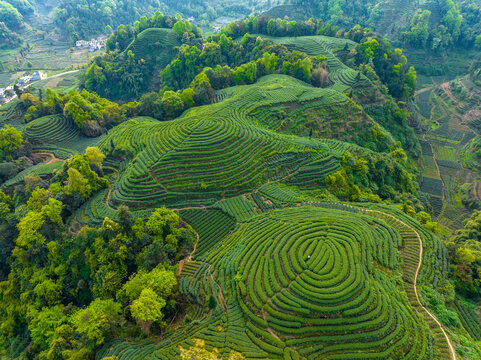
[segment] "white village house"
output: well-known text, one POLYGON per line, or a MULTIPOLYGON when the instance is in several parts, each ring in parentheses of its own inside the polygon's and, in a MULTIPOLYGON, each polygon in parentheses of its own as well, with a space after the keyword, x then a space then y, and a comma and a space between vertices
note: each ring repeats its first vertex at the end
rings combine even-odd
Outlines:
POLYGON ((13 86, 9 86, 6 88, 0 88, 0 104, 5 103, 7 103, 15 98, 16 98, 16 96, 14 92, 13 86))
POLYGON ((76 41, 76 47, 88 47, 88 41, 83 40, 80 40, 76 41))
POLYGON ((19 87, 23 87, 27 85, 27 84, 31 82, 32 78, 31 76, 24 76, 20 78, 19 78, 17 82, 17 84, 19 87))
POLYGON ((45 79, 47 76, 45 72, 43 71, 35 71, 31 77, 31 81, 37 81, 45 79))
POLYGON ((93 52, 104 49, 105 47, 106 39, 104 38, 99 38, 97 39, 92 39, 89 41, 84 40, 80 40, 76 41, 76 47, 87 48, 89 49, 89 52, 93 52))

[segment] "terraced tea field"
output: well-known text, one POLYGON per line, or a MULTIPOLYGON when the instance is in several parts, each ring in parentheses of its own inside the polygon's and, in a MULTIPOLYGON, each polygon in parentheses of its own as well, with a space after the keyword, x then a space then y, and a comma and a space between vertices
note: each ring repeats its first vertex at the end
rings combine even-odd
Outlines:
POLYGON ((459 195, 459 187, 465 183, 469 184, 477 180, 478 175, 467 167, 466 162, 463 168, 464 150, 476 133, 466 125, 465 116, 467 110, 461 98, 457 99, 450 88, 451 84, 461 84, 466 80, 457 80, 427 87, 418 91, 417 96, 418 104, 424 116, 427 116, 429 129, 421 139, 423 158, 423 176, 421 180, 421 191, 425 193, 437 219, 437 221, 453 230, 460 228, 464 219, 470 216, 470 211, 464 208, 460 202, 459 195))
POLYGON ((311 56, 317 56, 321 55, 326 56, 330 72, 330 80, 334 89, 343 92, 355 87, 364 87, 369 86, 370 82, 366 76, 357 71, 350 68, 335 56, 335 53, 344 50, 349 51, 358 44, 348 39, 341 39, 322 36, 281 37, 273 37, 261 35, 262 38, 266 38, 276 43, 282 44, 291 49, 304 52, 311 56))
POLYGON ((315 89, 289 77, 273 75, 263 79, 255 86, 247 86, 234 89, 231 97, 217 104, 193 109, 177 120, 165 122, 144 118, 131 120, 115 128, 99 143, 102 150, 108 154, 112 145, 116 148, 131 149, 135 157, 133 161, 121 174, 119 180, 113 187, 108 206, 115 207, 119 204, 126 204, 134 209, 148 208, 162 204, 175 208, 211 205, 220 200, 237 196, 258 188, 269 181, 277 181, 288 178, 295 184, 320 183, 329 173, 339 170, 339 157, 348 149, 356 145, 341 147, 333 141, 332 149, 329 142, 280 134, 259 124, 258 120, 250 115, 254 110, 270 105, 292 103, 302 107, 305 102, 318 102, 320 107, 347 101, 346 96, 329 89, 315 89))
POLYGON ((311 203, 277 210, 268 210, 243 221, 235 228, 228 224, 217 210, 186 210, 180 214, 191 221, 200 234, 197 249, 211 248, 209 252, 198 250, 184 263, 180 276, 180 290, 192 303, 192 316, 197 320, 165 335, 159 344, 116 342, 104 347, 97 357, 116 356, 120 359, 174 359, 179 357, 182 349, 192 347, 196 338, 204 341, 209 351, 215 348, 219 354, 228 357, 233 350, 248 358, 293 359, 455 359, 451 342, 434 316, 419 303, 416 283, 433 281, 431 276, 442 277, 446 269, 446 262, 440 266, 432 261, 436 248, 445 251, 441 243, 412 220, 389 207, 368 209, 336 203, 311 203), (218 306, 209 312, 204 305, 212 294, 218 299, 218 306), (209 232, 218 234, 217 244, 213 246, 209 232), (200 219, 209 219, 210 231, 200 219), (401 284, 398 279, 398 272, 403 274, 401 284))
POLYGON ((172 59, 175 55, 174 48, 181 45, 181 44, 176 34, 171 29, 152 28, 142 31, 136 38, 127 48, 124 52, 132 51, 136 60, 154 61, 157 67, 162 68, 169 64, 172 59))
POLYGON ((27 138, 34 144, 38 144, 47 143, 52 144, 64 142, 72 142, 76 140, 80 137, 80 131, 77 125, 72 121, 67 119, 62 115, 51 115, 53 116, 48 116, 37 119, 29 123, 26 127, 24 133, 27 138))

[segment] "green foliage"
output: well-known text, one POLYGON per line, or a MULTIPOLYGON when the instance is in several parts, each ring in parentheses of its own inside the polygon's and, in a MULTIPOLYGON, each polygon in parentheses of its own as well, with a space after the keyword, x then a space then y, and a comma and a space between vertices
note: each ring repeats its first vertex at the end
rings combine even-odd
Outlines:
POLYGON ((2 15, 1 19, 8 29, 16 31, 19 30, 24 26, 23 17, 16 8, 9 3, 4 1, 0 1, 0 12, 2 15))
POLYGON ((106 300, 96 299, 86 308, 79 310, 72 315, 71 321, 77 332, 85 336, 90 341, 97 345, 102 344, 107 336, 117 327, 121 318, 121 305, 115 302, 111 299, 106 300))
POLYGON ((407 40, 412 46, 417 47, 425 48, 428 44, 429 34, 429 20, 431 16, 431 12, 428 10, 418 10, 417 12, 411 21, 411 28, 409 32, 404 36, 407 36, 407 40))
POLYGON ((68 321, 68 317, 66 316, 62 305, 57 305, 49 308, 44 306, 40 311, 33 309, 28 314, 31 319, 28 326, 33 342, 40 346, 41 350, 47 350, 52 342, 53 340, 55 330, 68 321))
MULTIPOLYGON (((45 101, 41 101, 36 97, 29 93, 22 94, 21 99, 24 106, 28 108, 26 118, 31 124, 27 129, 27 135, 30 131, 31 136, 41 142, 45 139, 42 135, 43 131, 36 128, 44 128, 47 121, 53 119, 61 123, 66 123, 67 128, 71 122, 76 124, 86 136, 96 137, 105 132, 106 128, 119 123, 136 114, 136 106, 139 104, 135 102, 125 104, 121 106, 106 99, 100 97, 96 94, 83 90, 81 93, 76 90, 70 90, 67 94, 61 95, 52 90, 47 89, 45 101), (44 117, 48 115, 59 115, 55 117, 44 117), (42 120, 36 121, 31 120, 42 118, 42 120), (29 106, 34 103, 37 106, 29 106), (63 118, 59 116, 63 114, 63 118)), ((75 136, 75 134, 69 134, 75 130, 64 130, 70 132, 63 136, 75 136)))
POLYGON ((171 119, 177 117, 181 113, 184 108, 184 103, 181 97, 176 93, 172 91, 166 91, 163 95, 161 102, 163 110, 167 119, 171 119))
POLYGON ((108 185, 108 181, 104 178, 100 177, 97 172, 93 171, 91 166, 94 165, 100 167, 105 156, 98 148, 87 148, 85 155, 75 155, 68 161, 67 170, 67 178, 65 182, 65 193, 71 195, 77 192, 85 198, 89 198, 91 194, 97 192, 99 189, 108 185))
MULTIPOLYGON (((20 36, 16 33, 11 30, 2 22, 0 22, 0 48, 14 48, 20 45, 21 45, 22 41, 20 36)), ((3 64, 0 67, 0 71, 5 71, 3 64)))
POLYGON ((107 53, 101 57, 96 58, 94 62, 90 65, 85 75, 81 77, 82 86, 91 91, 95 91, 103 96, 111 98, 129 99, 140 96, 149 90, 150 79, 154 76, 156 72, 164 68, 177 54, 177 47, 182 44, 192 45, 201 43, 202 33, 199 28, 193 26, 187 21, 176 21, 172 17, 163 15, 158 11, 152 18, 143 17, 141 22, 135 23, 135 28, 128 26, 120 25, 107 41, 107 53))
POLYGON ((479 49, 477 50, 481 49, 481 34, 479 35, 477 35, 475 41, 475 45, 476 49, 479 49))
POLYGON ((132 301, 140 297, 143 290, 147 288, 153 291, 158 296, 165 299, 171 295, 173 287, 177 284, 177 280, 173 271, 168 270, 158 267, 149 272, 140 271, 132 276, 124 285, 120 294, 121 298, 125 298, 132 301))
POLYGON ((132 302, 131 309, 132 316, 136 319, 146 322, 154 322, 160 320, 163 316, 161 309, 166 305, 166 301, 160 297, 152 290, 148 288, 144 288, 141 293, 139 297, 132 302))
POLYGON ((456 282, 456 286, 459 291, 464 294, 473 297, 478 297, 481 295, 479 291, 479 286, 481 282, 481 212, 475 209, 472 216, 464 221, 464 228, 458 231, 450 246, 450 251, 451 259, 454 264, 454 277, 456 282))
POLYGON ((131 303, 130 307, 132 315, 140 324, 144 332, 149 333, 151 324, 162 319, 164 315, 161 310, 167 305, 167 300, 171 295, 173 288, 178 282, 173 271, 165 270, 160 267, 158 267, 149 272, 141 271, 131 277, 131 278, 123 287, 119 293, 121 298, 128 300, 127 303, 131 303))
POLYGON ((159 12, 154 12, 160 8, 156 4, 146 0, 139 1, 125 0, 120 0, 114 3, 103 0, 89 0, 83 4, 70 0, 61 0, 55 9, 54 16, 55 24, 66 33, 68 33, 72 41, 88 38, 93 35, 103 32, 106 26, 116 27, 125 24, 133 23, 135 19, 139 18, 139 13, 153 15, 149 20, 144 15, 141 20, 135 23, 135 30, 139 33, 146 28, 151 20, 158 27, 164 27, 169 26, 171 29, 175 22, 174 18, 170 16, 164 16, 159 12))
POLYGON ((22 132, 6 124, 0 131, 0 158, 4 158, 8 155, 10 155, 15 151, 20 148, 20 147, 24 141, 22 134, 22 132))

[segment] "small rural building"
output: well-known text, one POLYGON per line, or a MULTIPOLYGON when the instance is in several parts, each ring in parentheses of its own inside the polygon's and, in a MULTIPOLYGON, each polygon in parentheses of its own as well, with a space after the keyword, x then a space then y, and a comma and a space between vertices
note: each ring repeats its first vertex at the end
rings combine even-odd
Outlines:
POLYGON ((43 71, 36 71, 31 77, 31 81, 35 81, 42 80, 46 78, 46 73, 43 71))
POLYGON ((27 85, 27 84, 31 82, 32 78, 31 76, 24 76, 17 80, 17 85, 22 87, 27 85))

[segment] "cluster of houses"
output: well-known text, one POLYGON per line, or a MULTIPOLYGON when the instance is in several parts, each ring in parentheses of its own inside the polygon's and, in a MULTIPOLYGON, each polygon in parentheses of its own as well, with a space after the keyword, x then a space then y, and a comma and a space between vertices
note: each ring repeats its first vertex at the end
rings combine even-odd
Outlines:
POLYGON ((45 72, 43 71, 36 71, 31 75, 24 76, 18 79, 17 84, 20 88, 25 87, 34 81, 44 80, 47 76, 45 72))
POLYGON ((215 33, 220 32, 221 29, 225 26, 229 24, 233 20, 231 20, 227 18, 220 18, 218 19, 212 23, 212 28, 214 32, 215 33))
POLYGON ((97 39, 92 39, 88 41, 84 40, 80 40, 76 41, 76 47, 79 48, 88 48, 89 53, 90 52, 94 52, 100 50, 105 49, 106 42, 106 38, 102 37, 97 39))
MULTIPOLYGON (((46 72, 42 71, 36 71, 31 75, 23 76, 17 80, 17 86, 21 88, 25 88, 29 86, 32 82, 42 80, 46 78, 47 76, 46 72)), ((9 86, 5 88, 0 88, 0 104, 8 102, 16 98, 16 95, 13 86, 9 86)))
POLYGON ((9 101, 13 100, 16 96, 14 91, 13 86, 9 86, 6 88, 0 88, 0 104, 9 102, 9 101))

